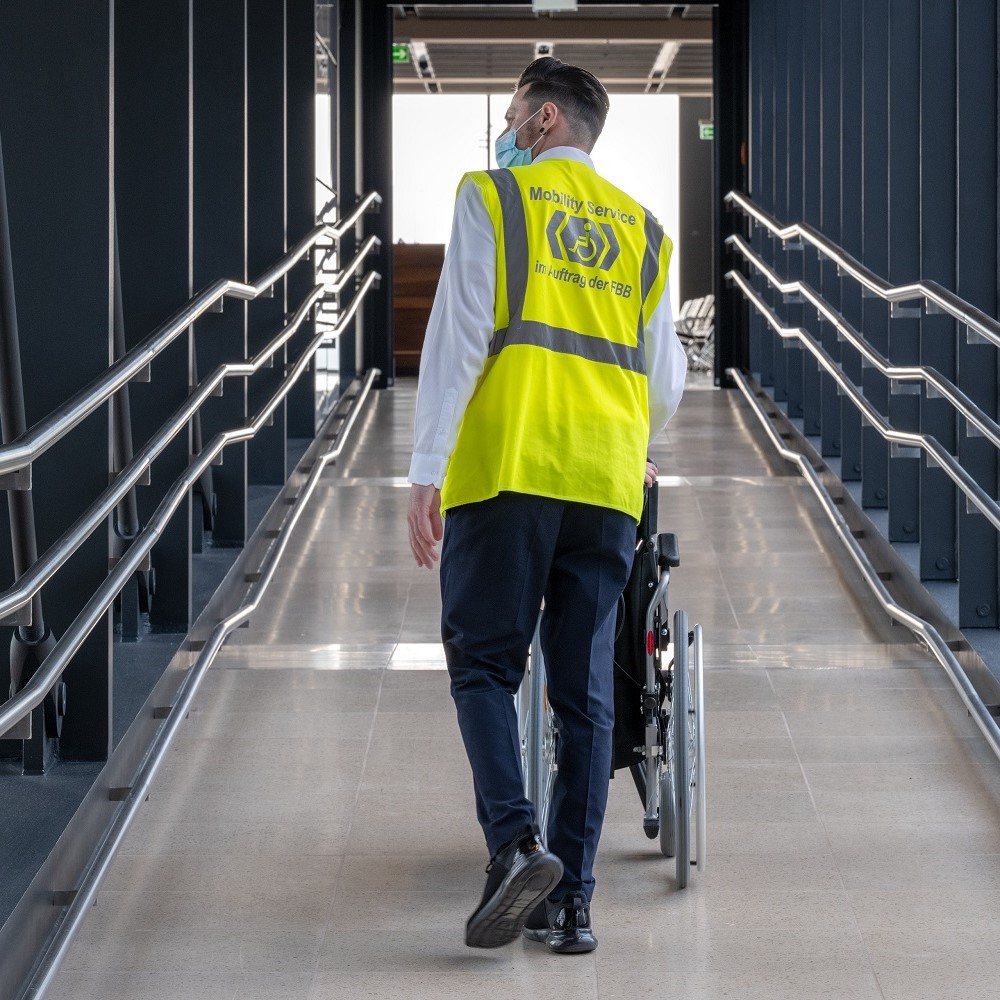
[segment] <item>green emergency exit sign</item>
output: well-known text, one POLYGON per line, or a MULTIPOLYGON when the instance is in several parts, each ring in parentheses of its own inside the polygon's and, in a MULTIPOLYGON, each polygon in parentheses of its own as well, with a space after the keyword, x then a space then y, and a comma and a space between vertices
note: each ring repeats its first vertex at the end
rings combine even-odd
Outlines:
POLYGON ((394 43, 392 46, 392 62, 395 63, 405 64, 410 62, 410 57, 409 46, 405 44, 394 43))
POLYGON ((699 138, 702 140, 714 140, 714 122, 710 121, 699 121, 699 138))

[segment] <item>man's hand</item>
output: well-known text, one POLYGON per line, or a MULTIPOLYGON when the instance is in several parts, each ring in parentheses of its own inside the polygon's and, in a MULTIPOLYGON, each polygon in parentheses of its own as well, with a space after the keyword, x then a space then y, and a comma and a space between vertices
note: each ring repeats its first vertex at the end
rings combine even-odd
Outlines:
POLYGON ((410 547, 418 565, 431 569, 439 558, 436 547, 443 534, 443 525, 440 509, 440 491, 432 485, 422 485, 412 484, 410 494, 407 515, 410 547))
POLYGON ((644 484, 647 488, 651 487, 655 481, 658 473, 658 467, 651 461, 647 460, 646 465, 646 470, 644 484))

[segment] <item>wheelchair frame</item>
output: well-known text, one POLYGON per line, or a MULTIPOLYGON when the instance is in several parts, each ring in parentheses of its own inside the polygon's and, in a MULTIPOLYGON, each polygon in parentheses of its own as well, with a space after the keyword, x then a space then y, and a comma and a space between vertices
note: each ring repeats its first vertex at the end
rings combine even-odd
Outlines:
MULTIPOLYGON (((660 533, 637 539, 636 564, 652 550, 656 555, 656 578, 643 581, 652 589, 644 619, 641 703, 644 725, 643 744, 633 749, 640 759, 629 766, 643 805, 643 829, 649 839, 658 838, 662 855, 674 858, 678 889, 686 886, 692 864, 703 872, 707 848, 707 813, 705 747, 703 634, 701 624, 689 629, 687 612, 676 610, 669 628, 668 592, 671 569, 679 565, 679 549, 676 534, 660 533)), ((539 628, 536 624, 524 680, 515 697, 526 795, 535 804, 537 821, 544 841, 546 834, 553 783, 557 772, 558 731, 546 698, 545 675, 539 628)))

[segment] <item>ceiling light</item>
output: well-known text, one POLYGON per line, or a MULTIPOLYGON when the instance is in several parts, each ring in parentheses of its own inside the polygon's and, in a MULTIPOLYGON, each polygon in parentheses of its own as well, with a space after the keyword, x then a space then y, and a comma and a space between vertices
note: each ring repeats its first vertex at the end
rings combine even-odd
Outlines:
POLYGON ((532 0, 532 8, 535 13, 544 12, 569 11, 577 11, 577 0, 532 0))

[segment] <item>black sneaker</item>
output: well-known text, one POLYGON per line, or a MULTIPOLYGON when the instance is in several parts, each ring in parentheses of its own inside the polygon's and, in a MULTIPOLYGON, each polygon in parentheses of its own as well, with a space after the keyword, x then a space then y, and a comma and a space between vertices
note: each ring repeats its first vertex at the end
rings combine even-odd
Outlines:
POLYGON ((556 906, 555 911, 550 917, 550 928, 545 940, 550 951, 562 954, 593 952, 597 947, 598 943, 592 931, 590 919, 590 906, 585 896, 573 895, 567 897, 556 906))
POLYGON ((544 849, 536 833, 531 829, 499 851, 487 868, 487 879, 482 900, 467 922, 465 941, 468 946, 490 948, 508 944, 519 936, 528 916, 561 879, 564 867, 557 857, 544 849))
POLYGON ((522 930, 522 935, 528 940, 540 943, 546 943, 550 930, 548 910, 551 906, 546 900, 542 900, 531 913, 528 917, 522 930))

